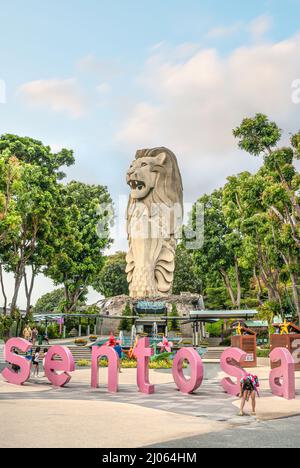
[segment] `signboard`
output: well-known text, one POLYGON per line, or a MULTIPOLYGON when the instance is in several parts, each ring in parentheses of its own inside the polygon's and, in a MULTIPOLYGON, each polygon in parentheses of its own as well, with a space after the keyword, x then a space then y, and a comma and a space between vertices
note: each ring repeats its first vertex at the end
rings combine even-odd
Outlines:
POLYGON ((143 313, 152 314, 150 313, 157 314, 164 314, 166 311, 166 304, 163 302, 142 301, 138 301, 136 305, 136 311, 139 313, 143 313))
POLYGON ((253 353, 251 354, 247 354, 246 357, 245 361, 248 362, 253 362, 254 360, 254 355, 253 353))

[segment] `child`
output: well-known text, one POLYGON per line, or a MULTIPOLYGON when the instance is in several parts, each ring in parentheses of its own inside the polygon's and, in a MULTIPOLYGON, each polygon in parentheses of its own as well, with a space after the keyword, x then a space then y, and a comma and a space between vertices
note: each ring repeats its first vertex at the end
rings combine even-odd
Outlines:
POLYGON ((122 352, 123 354, 122 348, 119 341, 116 341, 116 345, 114 346, 114 350, 117 352, 118 356, 118 367, 119 373, 121 373, 122 357, 122 352))
POLYGON ((41 348, 39 347, 37 347, 35 353, 33 355, 33 376, 39 377, 39 368, 40 354, 41 348))
MULTIPOLYGON (((12 364, 12 371, 16 373, 18 373, 20 371, 20 367, 18 365, 14 364, 12 364)), ((15 349, 12 351, 17 355, 19 354, 17 350, 15 349)))
POLYGON ((242 378, 240 382, 241 389, 240 398, 242 398, 240 411, 239 415, 244 417, 244 408, 247 400, 248 401, 249 399, 251 395, 252 407, 252 416, 256 416, 256 395, 259 396, 258 390, 259 384, 258 377, 254 375, 250 374, 249 374, 242 378))
POLYGON ((43 361, 42 361, 44 372, 44 377, 46 377, 45 370, 45 361, 48 350, 49 349, 45 348, 43 353, 44 353, 43 361))

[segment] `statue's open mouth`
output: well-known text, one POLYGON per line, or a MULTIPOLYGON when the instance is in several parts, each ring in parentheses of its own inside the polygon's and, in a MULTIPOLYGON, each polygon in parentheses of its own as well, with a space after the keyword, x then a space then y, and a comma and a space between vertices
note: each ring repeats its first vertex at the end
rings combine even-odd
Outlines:
POLYGON ((141 181, 133 180, 129 181, 129 183, 130 187, 134 190, 139 189, 137 190, 141 190, 146 187, 145 183, 141 181))

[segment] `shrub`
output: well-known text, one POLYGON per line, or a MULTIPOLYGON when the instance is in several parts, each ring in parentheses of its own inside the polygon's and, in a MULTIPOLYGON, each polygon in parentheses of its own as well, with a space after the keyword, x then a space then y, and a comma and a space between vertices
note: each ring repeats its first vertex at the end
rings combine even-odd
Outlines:
POLYGON ((206 330, 211 338, 217 338, 221 337, 222 334, 224 321, 220 320, 218 322, 206 325, 206 330))
POLYGON ((257 357, 264 358, 269 358, 270 353, 270 349, 262 349, 258 348, 257 351, 257 357))
POLYGON ((168 325, 169 331, 174 331, 172 332, 180 331, 180 324, 178 318, 179 318, 179 314, 177 309, 177 305, 176 304, 172 304, 172 309, 170 315, 169 314, 170 320, 168 321, 168 325))
POLYGON ((167 359, 163 359, 165 360, 160 360, 152 362, 150 362, 149 367, 151 369, 171 369, 173 364, 171 360, 167 359))
POLYGON ((231 337, 226 337, 220 344, 220 346, 224 347, 228 347, 231 346, 231 337))
POLYGON ((125 331, 129 332, 131 330, 133 322, 131 318, 129 318, 133 315, 132 312, 131 307, 129 303, 126 303, 126 305, 122 313, 122 319, 120 323, 119 330, 121 331, 125 331))
POLYGON ((155 362, 167 359, 169 359, 172 354, 173 353, 164 352, 163 353, 155 355, 152 357, 151 358, 151 362, 155 362))
POLYGON ((76 340, 74 341, 76 345, 87 345, 88 341, 86 339, 82 338, 76 338, 78 339, 74 339, 76 340))
POLYGON ((78 367, 89 367, 91 365, 91 361, 84 359, 82 359, 78 361, 77 364, 78 367))
POLYGON ((47 332, 48 338, 51 339, 55 339, 60 337, 59 330, 59 325, 55 323, 48 325, 47 332))

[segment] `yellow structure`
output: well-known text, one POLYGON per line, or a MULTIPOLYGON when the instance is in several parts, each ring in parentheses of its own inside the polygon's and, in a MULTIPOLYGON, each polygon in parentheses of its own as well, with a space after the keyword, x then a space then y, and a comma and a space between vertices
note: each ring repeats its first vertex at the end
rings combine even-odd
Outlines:
POLYGON ((283 324, 282 324, 280 328, 281 328, 281 330, 280 334, 283 335, 288 335, 289 333, 289 328, 291 325, 291 323, 286 321, 286 319, 285 319, 283 324))

